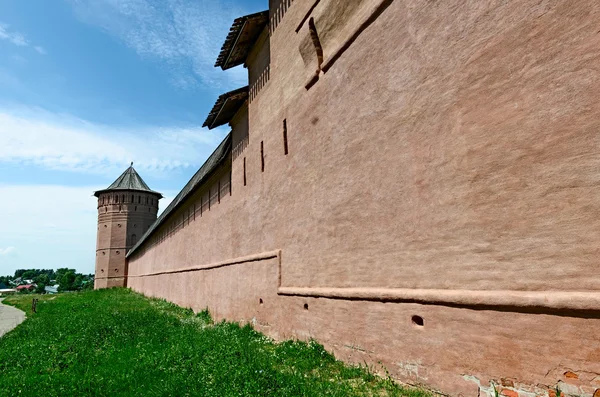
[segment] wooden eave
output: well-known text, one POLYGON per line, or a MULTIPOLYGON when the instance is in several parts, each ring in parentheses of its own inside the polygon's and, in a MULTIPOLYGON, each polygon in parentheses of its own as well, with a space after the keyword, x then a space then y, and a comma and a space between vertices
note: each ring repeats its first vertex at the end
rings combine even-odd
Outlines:
POLYGON ((269 10, 245 16, 235 19, 228 35, 225 41, 215 64, 215 67, 220 67, 225 70, 244 63, 250 51, 263 30, 268 23, 268 11, 269 10))
POLYGON ((202 127, 207 127, 210 129, 223 125, 229 122, 249 97, 249 86, 244 87, 240 88, 221 95, 217 100, 204 123, 202 127))

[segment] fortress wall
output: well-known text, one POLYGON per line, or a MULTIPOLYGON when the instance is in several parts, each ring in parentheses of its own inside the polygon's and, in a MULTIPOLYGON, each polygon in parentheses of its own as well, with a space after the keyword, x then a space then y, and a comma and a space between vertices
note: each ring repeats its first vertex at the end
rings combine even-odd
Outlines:
POLYGON ((600 385, 600 302, 598 258, 600 238, 599 110, 597 68, 600 52, 597 28, 600 6, 594 2, 485 1, 481 2, 379 1, 338 2, 322 0, 310 11, 315 2, 296 0, 282 8, 270 37, 269 48, 255 48, 249 67, 251 81, 264 74, 264 58, 270 57, 269 74, 249 103, 232 121, 233 158, 160 229, 169 236, 133 255, 129 263, 131 288, 199 311, 207 307, 219 318, 249 322, 276 338, 315 338, 341 358, 354 362, 383 363, 391 374, 406 382, 423 383, 458 396, 491 395, 490 380, 504 383, 505 395, 539 395, 558 382, 565 393, 591 396, 600 385), (217 180, 230 176, 232 195, 181 228, 183 216, 217 180), (322 33, 323 72, 307 89, 318 63, 311 53, 307 14, 322 33), (289 154, 283 152, 283 119, 287 126, 289 154))

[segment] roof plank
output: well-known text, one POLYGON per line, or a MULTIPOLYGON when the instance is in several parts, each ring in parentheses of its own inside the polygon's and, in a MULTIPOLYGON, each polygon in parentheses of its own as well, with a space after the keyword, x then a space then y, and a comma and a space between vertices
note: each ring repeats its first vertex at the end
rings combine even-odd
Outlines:
POLYGON ((249 87, 247 86, 220 95, 204 123, 202 127, 207 127, 210 129, 226 124, 232 119, 235 114, 247 100, 249 95, 249 87))
POLYGON ((268 24, 268 10, 257 13, 248 15, 235 19, 228 35, 225 41, 215 64, 215 67, 220 67, 224 70, 237 66, 245 62, 252 47, 258 38, 260 34, 268 24))

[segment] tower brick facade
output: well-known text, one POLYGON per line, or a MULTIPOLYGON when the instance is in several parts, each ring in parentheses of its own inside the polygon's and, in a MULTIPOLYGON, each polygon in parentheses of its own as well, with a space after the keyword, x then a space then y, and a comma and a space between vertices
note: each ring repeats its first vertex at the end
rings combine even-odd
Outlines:
POLYGON ((128 273, 126 255, 148 229, 157 220, 158 204, 161 194, 150 190, 131 165, 113 184, 106 189, 94 193, 98 199, 98 224, 95 275, 95 289, 126 286, 128 273))

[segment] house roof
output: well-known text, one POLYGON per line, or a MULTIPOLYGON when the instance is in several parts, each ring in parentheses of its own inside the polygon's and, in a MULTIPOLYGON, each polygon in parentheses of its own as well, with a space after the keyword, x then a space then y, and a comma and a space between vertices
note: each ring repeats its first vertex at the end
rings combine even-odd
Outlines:
POLYGON ((219 96, 215 104, 204 122, 203 127, 207 127, 210 129, 223 125, 229 122, 245 102, 248 98, 249 92, 249 87, 247 86, 228 92, 219 96))
POLYGON ((248 15, 235 19, 228 35, 225 41, 215 64, 215 67, 220 67, 225 70, 238 65, 243 64, 246 60, 250 51, 260 34, 268 23, 269 10, 257 13, 248 15))
POLYGON ((205 162, 169 205, 141 238, 135 246, 128 252, 127 257, 130 257, 154 232, 173 212, 177 210, 182 203, 202 185, 217 167, 231 155, 231 132, 227 136, 205 162))
POLYGON ((25 285, 21 285, 15 288, 18 290, 27 289, 29 289, 35 286, 32 284, 27 284, 25 285))
POLYGON ((108 188, 101 190, 95 192, 94 195, 97 197, 102 193, 109 191, 121 191, 126 190, 141 191, 158 195, 162 198, 162 194, 161 194, 150 189, 133 167, 133 163, 131 163, 131 166, 124 171, 108 188))

